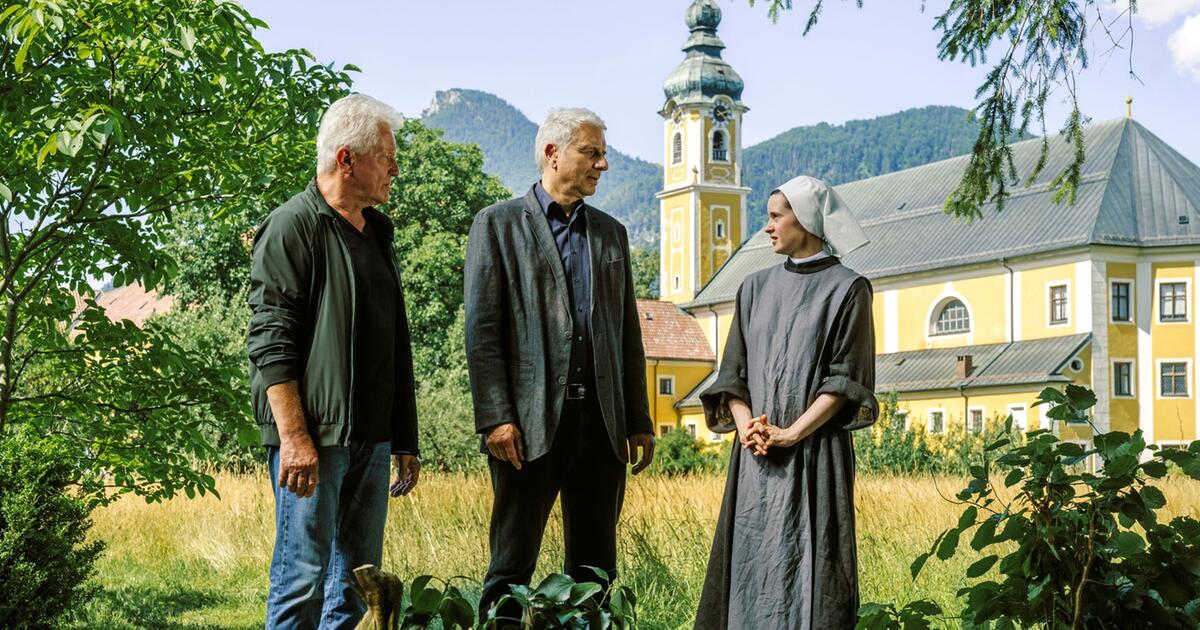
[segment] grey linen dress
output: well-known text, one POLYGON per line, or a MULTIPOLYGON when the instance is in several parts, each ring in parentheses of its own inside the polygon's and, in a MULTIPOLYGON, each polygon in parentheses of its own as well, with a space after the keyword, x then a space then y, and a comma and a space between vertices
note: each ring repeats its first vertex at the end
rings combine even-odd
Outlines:
POLYGON ((841 394, 848 399, 835 416, 799 444, 758 457, 734 442, 725 492, 695 624, 696 629, 852 629, 857 619, 858 598, 853 496, 854 460, 850 431, 872 425, 879 412, 873 391, 875 367, 871 284, 841 264, 835 256, 797 264, 789 261, 748 276, 738 291, 735 314, 715 384, 701 394, 708 426, 718 432, 736 431, 727 403, 731 397, 746 401, 755 417, 765 414, 771 424, 787 427, 823 393, 841 394))

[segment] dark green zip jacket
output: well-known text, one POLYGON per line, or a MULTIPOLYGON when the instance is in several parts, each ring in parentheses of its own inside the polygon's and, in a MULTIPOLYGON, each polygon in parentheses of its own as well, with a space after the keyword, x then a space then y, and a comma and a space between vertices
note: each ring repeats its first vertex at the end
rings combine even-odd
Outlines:
MULTIPOLYGON (((313 179, 306 189, 269 214, 256 233, 252 249, 253 260, 248 302, 251 310, 248 339, 252 402, 264 445, 280 445, 279 435, 265 391, 272 385, 292 380, 297 381, 310 435, 317 446, 344 446, 349 443, 353 410, 355 319, 355 280, 349 251, 337 223, 337 215, 320 194, 313 179)), ((392 452, 418 454, 417 421, 411 347, 403 294, 391 244, 395 230, 389 218, 373 208, 364 209, 364 217, 388 242, 387 257, 400 294, 396 336, 395 391, 391 425, 392 452)))

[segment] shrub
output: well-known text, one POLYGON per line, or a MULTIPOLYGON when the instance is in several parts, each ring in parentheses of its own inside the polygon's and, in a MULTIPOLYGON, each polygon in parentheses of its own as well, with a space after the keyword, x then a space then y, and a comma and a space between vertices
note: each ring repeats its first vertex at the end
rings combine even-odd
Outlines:
POLYGON ((854 433, 856 469, 859 473, 904 475, 917 474, 943 474, 965 476, 970 475, 970 465, 983 456, 985 446, 1003 437, 1014 443, 1020 443, 1024 438, 1021 433, 1010 428, 998 417, 987 419, 982 433, 968 432, 963 422, 949 422, 945 433, 930 434, 921 423, 906 428, 901 417, 896 394, 892 392, 880 396, 880 413, 877 422, 868 429, 854 433))
MULTIPOLYGON (((549 574, 535 589, 524 585, 511 585, 511 594, 503 596, 489 612, 483 627, 487 630, 505 630, 512 628, 536 630, 551 629, 590 630, 626 629, 637 627, 636 598, 631 590, 624 586, 611 586, 606 590, 601 584, 593 582, 577 582, 565 573, 549 574), (497 617, 498 608, 509 601, 515 601, 523 611, 521 620, 497 617)), ((590 567, 604 582, 609 580, 607 573, 595 567, 590 567)))
MULTIPOLYGON (((966 601, 958 617, 963 627, 1009 628, 1034 626, 1052 628, 1131 627, 1200 628, 1200 521, 1184 515, 1163 524, 1155 513, 1167 503, 1162 492, 1149 481, 1165 477, 1172 463, 1193 479, 1200 479, 1200 440, 1183 449, 1161 449, 1145 442, 1139 430, 1132 435, 1116 431, 1095 436, 1091 448, 1057 439, 1050 430, 1031 431, 1025 444, 1013 446, 1004 437, 987 446, 981 464, 972 466, 970 483, 955 498, 964 508, 957 525, 943 532, 910 566, 914 579, 932 555, 944 561, 954 556, 968 531, 972 548, 985 555, 966 569, 967 584, 957 594, 966 601), (993 463, 1010 467, 1002 482, 1008 487, 1018 486, 1014 498, 1005 501, 992 486, 993 463), (1081 464, 1095 455, 1104 463, 1098 473, 1086 472, 1081 464)), ((939 606, 922 599, 898 610, 891 604, 866 604, 861 610, 860 628, 928 627, 926 617, 942 615, 939 606)), ((1040 394, 1038 403, 1052 406, 1046 416, 1057 421, 1085 421, 1096 396, 1086 388, 1068 384, 1064 393, 1049 387, 1040 394)))
POLYGON ((42 439, 26 429, 0 434, 0 544, 0 616, 6 628, 17 629, 54 627, 61 614, 93 597, 93 589, 84 585, 93 572, 93 566, 103 547, 101 542, 84 542, 91 523, 89 505, 69 490, 77 474, 68 452, 57 439, 42 439))
POLYGON ((722 454, 708 448, 684 429, 677 428, 669 431, 662 437, 657 440, 653 461, 650 470, 663 475, 674 476, 712 472, 721 470, 723 462, 722 454))

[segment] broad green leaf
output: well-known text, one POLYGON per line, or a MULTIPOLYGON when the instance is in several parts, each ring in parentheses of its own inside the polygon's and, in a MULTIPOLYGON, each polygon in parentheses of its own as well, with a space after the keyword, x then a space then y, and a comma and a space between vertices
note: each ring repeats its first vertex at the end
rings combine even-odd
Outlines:
POLYGON ((999 521, 995 518, 986 518, 983 522, 976 530, 972 538, 970 545, 974 550, 979 551, 996 542, 995 532, 999 521))
POLYGON ((1112 543, 1116 551, 1123 557, 1130 557, 1139 553, 1144 550, 1144 541, 1141 536, 1134 532, 1130 531, 1122 531, 1113 539, 1112 543))
POLYGON ((1145 486, 1140 490, 1140 494, 1146 507, 1153 510, 1166 506, 1166 499, 1161 490, 1153 486, 1145 486))
POLYGON ((13 200, 13 196, 11 190, 4 184, 0 181, 0 198, 3 198, 7 202, 11 203, 13 200))
POLYGON ((966 574, 968 578, 976 578, 985 574, 994 566, 998 559, 998 556, 993 554, 984 557, 978 560, 968 567, 966 574))
POLYGON ((1010 487, 1021 481, 1024 477, 1024 470, 1020 468, 1014 468, 1006 475, 1004 483, 1005 483, 1005 487, 1010 487))
POLYGON ((534 592, 543 596, 552 601, 560 603, 567 601, 571 594, 572 588, 575 584, 574 580, 569 576, 561 573, 554 573, 546 576, 537 587, 534 592))
POLYGON ((926 552, 921 554, 914 560, 910 566, 910 573, 913 579, 915 580, 929 558, 931 553, 926 552))
POLYGON ((600 584, 591 582, 576 583, 571 587, 568 600, 571 605, 578 606, 586 600, 604 591, 600 584))
POLYGON ((937 557, 942 560, 946 560, 953 556, 957 548, 960 536, 960 530, 956 528, 949 529, 945 537, 939 545, 937 551, 937 557))

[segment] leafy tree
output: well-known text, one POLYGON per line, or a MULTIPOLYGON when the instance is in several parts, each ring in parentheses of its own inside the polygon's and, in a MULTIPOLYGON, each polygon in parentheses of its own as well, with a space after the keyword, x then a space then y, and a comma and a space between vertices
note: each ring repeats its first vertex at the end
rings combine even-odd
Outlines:
MULTIPOLYGON (((998 60, 975 93, 980 102, 974 110, 980 124, 970 160, 957 189, 946 199, 945 211, 967 221, 981 217, 981 206, 994 201, 998 212, 1002 210, 1010 188, 1020 182, 1008 144, 1014 136, 1025 136, 1032 126, 1043 138, 1040 158, 1031 173, 1026 176, 1025 185, 1030 185, 1045 168, 1049 147, 1046 129, 1045 104, 1055 89, 1065 89, 1072 108, 1061 129, 1075 150, 1074 160, 1052 180, 1056 202, 1074 202, 1085 154, 1083 128, 1088 121, 1079 108, 1075 86, 1078 73, 1088 67, 1087 47, 1091 19, 1101 27, 1115 49, 1128 37, 1132 41, 1132 18, 1138 0, 1111 0, 1116 5, 1127 7, 1115 21, 1101 14, 1101 0, 1008 0, 1000 2, 983 2, 976 0, 951 0, 946 10, 935 19, 935 28, 943 32, 937 51, 941 60, 962 61, 974 65, 988 62, 988 52, 998 52, 998 60), (1114 34, 1110 27, 1124 17, 1130 22, 1120 34, 1114 34)), ((793 0, 766 0, 769 18, 776 22, 782 11, 792 9, 793 0)), ((806 36, 817 23, 826 0, 814 0, 804 31, 806 36)), ((1130 75, 1135 77, 1132 68, 1132 50, 1130 46, 1130 75)), ((864 0, 856 0, 857 7, 862 8, 864 0)))
POLYGON ((400 174, 394 182, 389 203, 382 208, 396 223, 396 250, 403 281, 415 362, 420 377, 451 365, 446 358, 462 340, 448 337, 463 303, 463 269, 465 258, 466 237, 475 214, 483 208, 510 196, 497 178, 483 173, 483 154, 478 147, 445 141, 440 130, 428 127, 416 120, 408 120, 397 133, 397 156, 400 174))
POLYGON ((660 263, 658 249, 641 246, 631 246, 632 265, 637 297, 643 299, 658 299, 660 295, 659 281, 660 263))
POLYGON ((160 252, 184 211, 215 218, 247 215, 247 209, 269 207, 294 187, 309 153, 303 149, 325 104, 346 92, 351 80, 346 72, 315 63, 305 50, 265 53, 251 32, 264 25, 235 3, 216 0, 34 0, 0 11, 0 146, 6 160, 0 167, 0 428, 21 423, 61 438, 90 497, 99 502, 128 491, 153 499, 213 490, 213 480, 195 469, 194 460, 213 454, 194 408, 207 408, 216 419, 245 417, 245 393, 230 388, 232 375, 206 352, 181 346, 168 329, 152 321, 144 328, 108 321, 91 297, 90 282, 110 277, 113 284, 161 287, 176 271, 176 261, 160 252))

